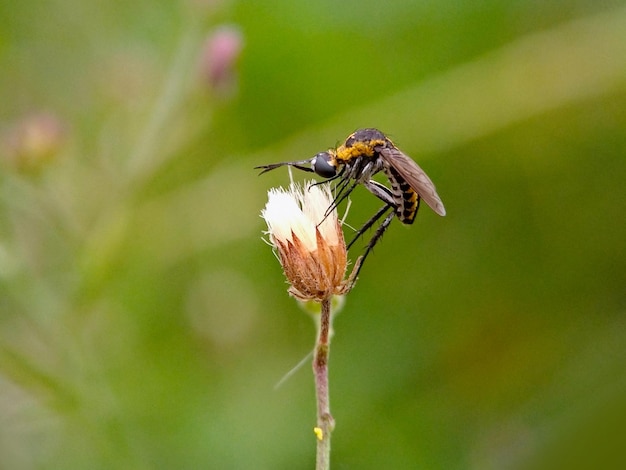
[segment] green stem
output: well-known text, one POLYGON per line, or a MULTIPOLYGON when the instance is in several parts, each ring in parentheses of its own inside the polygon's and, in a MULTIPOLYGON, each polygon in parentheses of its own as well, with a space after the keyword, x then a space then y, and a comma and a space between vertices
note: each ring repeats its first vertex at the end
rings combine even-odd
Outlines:
POLYGON ((316 470, 328 470, 330 467, 330 443, 331 433, 334 427, 334 420, 330 412, 328 378, 328 362, 330 342, 331 310, 331 301, 328 299, 321 302, 321 313, 317 341, 313 363, 317 401, 317 425, 316 429, 317 441, 316 470))

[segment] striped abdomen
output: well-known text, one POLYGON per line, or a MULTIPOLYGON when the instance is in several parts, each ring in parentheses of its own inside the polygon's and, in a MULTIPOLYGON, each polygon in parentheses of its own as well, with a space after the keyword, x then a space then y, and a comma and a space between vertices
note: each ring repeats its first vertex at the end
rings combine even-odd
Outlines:
POLYGON ((385 164, 384 171, 390 182, 392 196, 396 204, 395 212, 400 221, 405 224, 412 224, 415 219, 418 209, 418 205, 419 197, 417 193, 399 174, 393 167, 385 164))

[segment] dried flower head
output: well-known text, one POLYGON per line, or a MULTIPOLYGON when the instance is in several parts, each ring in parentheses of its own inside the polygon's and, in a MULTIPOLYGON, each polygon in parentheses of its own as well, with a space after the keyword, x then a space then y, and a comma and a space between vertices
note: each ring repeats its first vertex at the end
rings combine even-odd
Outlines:
POLYGON ((335 210, 326 216, 326 211, 332 205, 333 199, 328 185, 315 185, 310 181, 303 189, 294 183, 288 189, 274 188, 268 192, 268 201, 261 215, 267 223, 270 240, 275 248, 287 279, 290 284, 289 293, 299 300, 329 300, 332 296, 346 293, 351 284, 344 281, 347 264, 347 252, 342 230, 335 210))

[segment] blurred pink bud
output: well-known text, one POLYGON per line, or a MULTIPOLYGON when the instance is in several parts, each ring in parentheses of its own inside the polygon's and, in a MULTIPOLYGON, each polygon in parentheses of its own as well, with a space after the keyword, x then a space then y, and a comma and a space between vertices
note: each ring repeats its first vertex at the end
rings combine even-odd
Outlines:
POLYGON ((2 135, 2 159, 11 166, 21 171, 38 171, 47 163, 51 161, 58 155, 66 137, 66 129, 59 117, 49 112, 39 112, 27 116, 19 121, 2 135))
POLYGON ((218 92, 232 91, 236 85, 236 81, 235 66, 243 48, 243 35, 238 27, 230 25, 223 25, 212 32, 205 42, 202 53, 201 64, 202 73, 210 88, 218 92))

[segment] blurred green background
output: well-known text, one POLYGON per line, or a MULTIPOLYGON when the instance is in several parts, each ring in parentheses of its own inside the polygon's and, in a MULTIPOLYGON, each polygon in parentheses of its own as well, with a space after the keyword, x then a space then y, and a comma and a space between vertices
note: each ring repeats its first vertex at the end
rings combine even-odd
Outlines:
MULTIPOLYGON (((412 228, 395 222, 366 264, 335 325, 330 364, 331 406, 336 422, 332 459, 334 469, 501 469, 626 468, 626 432, 626 4, 618 1, 364 1, 266 2, 53 0, 47 2, 2 0, 0 10, 0 467, 10 469, 194 469, 313 469, 315 413, 313 378, 308 364, 275 391, 274 384, 313 348, 314 325, 289 296, 279 264, 261 237, 265 226, 259 215, 270 187, 289 183, 285 169, 258 178, 254 165, 306 158, 337 143, 358 127, 379 127, 428 172, 446 206, 448 217, 440 218, 424 206, 412 228)), ((360 187, 353 195, 348 222, 357 227, 379 207, 377 200, 360 187)))

